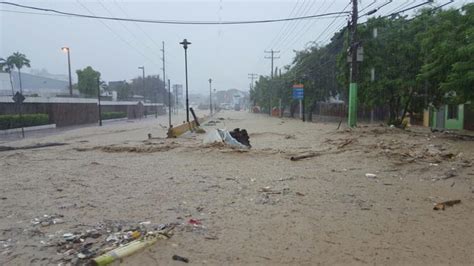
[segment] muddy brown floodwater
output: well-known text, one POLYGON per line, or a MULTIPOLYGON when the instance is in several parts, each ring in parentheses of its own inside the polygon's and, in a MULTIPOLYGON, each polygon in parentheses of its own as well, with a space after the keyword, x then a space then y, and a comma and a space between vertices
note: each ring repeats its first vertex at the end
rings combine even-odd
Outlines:
POLYGON ((140 224, 175 225, 173 236, 121 261, 125 265, 180 265, 184 262, 172 260, 173 255, 184 257, 193 265, 251 265, 380 264, 386 265, 441 264, 474 264, 474 166, 474 141, 452 139, 441 133, 431 133, 427 129, 415 128, 406 131, 375 125, 365 125, 353 130, 342 128, 336 131, 337 123, 303 123, 297 120, 273 118, 260 114, 227 111, 219 113, 212 119, 217 122, 202 126, 207 131, 217 128, 245 128, 249 133, 252 150, 239 151, 220 145, 203 145, 204 134, 191 134, 175 139, 165 139, 166 131, 158 122, 166 124, 166 118, 109 125, 104 127, 76 129, 52 136, 27 139, 1 144, 19 147, 38 143, 63 142, 68 145, 26 150, 0 151, 0 265, 56 264, 85 264, 88 258, 78 258, 79 249, 99 253, 115 242, 109 235, 124 231, 140 224), (458 203, 443 210, 433 210, 434 204, 450 200, 462 200, 458 203), (81 234, 81 239, 70 244, 65 238, 81 234), (315 156, 295 161, 289 158, 308 154, 315 156))

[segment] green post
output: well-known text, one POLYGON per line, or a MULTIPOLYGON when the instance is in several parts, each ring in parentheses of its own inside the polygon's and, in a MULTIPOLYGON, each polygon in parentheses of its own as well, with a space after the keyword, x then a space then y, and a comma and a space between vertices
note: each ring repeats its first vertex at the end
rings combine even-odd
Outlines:
POLYGON ((351 127, 355 127, 357 123, 357 83, 350 83, 349 94, 349 101, 348 120, 348 126, 351 127))

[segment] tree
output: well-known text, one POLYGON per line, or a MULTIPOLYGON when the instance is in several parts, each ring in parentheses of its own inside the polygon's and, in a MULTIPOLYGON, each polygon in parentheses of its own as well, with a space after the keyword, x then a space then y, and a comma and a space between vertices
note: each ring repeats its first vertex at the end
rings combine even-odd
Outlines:
POLYGON ((100 78, 100 72, 96 71, 90 66, 89 66, 82 70, 77 70, 76 72, 78 76, 78 88, 79 92, 87 97, 95 97, 97 94, 98 81, 100 78))
POLYGON ((419 35, 422 53, 425 60, 419 75, 420 80, 429 84, 431 93, 433 97, 433 102, 435 106, 447 103, 463 103, 474 99, 474 27, 474 4, 468 4, 462 7, 462 11, 454 9, 438 12, 432 24, 424 33, 419 35))
POLYGON ((10 84, 11 84, 12 95, 14 95, 13 81, 12 80, 11 71, 14 67, 14 66, 10 59, 9 61, 8 59, 0 58, 0 71, 8 73, 9 75, 10 84))
POLYGON ((130 86, 131 92, 135 95, 140 95, 144 97, 146 101, 154 102, 167 103, 168 101, 168 92, 169 91, 165 90, 163 81, 160 79, 159 75, 149 75, 145 77, 145 82, 143 82, 143 78, 139 76, 139 77, 132 79, 130 86))
POLYGON ((130 83, 124 82, 118 85, 118 86, 114 88, 116 90, 117 94, 117 98, 120 100, 124 100, 128 99, 131 95, 130 83))
POLYGON ((22 92, 22 87, 21 72, 21 68, 26 67, 30 67, 30 60, 26 58, 27 57, 23 54, 19 52, 15 52, 15 53, 7 58, 7 62, 8 62, 12 65, 18 69, 19 77, 20 88, 20 92, 22 92))

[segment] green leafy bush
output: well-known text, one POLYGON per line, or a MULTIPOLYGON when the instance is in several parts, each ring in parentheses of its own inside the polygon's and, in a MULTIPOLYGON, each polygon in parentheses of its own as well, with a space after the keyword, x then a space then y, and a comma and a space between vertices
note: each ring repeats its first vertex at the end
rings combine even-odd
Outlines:
POLYGON ((123 118, 127 117, 127 113, 123 112, 102 112, 102 119, 105 120, 112 119, 123 118))
POLYGON ((48 114, 23 114, 22 116, 18 115, 0 115, 0 130, 10 129, 14 128, 27 127, 43 125, 45 125, 49 123, 49 118, 48 114))

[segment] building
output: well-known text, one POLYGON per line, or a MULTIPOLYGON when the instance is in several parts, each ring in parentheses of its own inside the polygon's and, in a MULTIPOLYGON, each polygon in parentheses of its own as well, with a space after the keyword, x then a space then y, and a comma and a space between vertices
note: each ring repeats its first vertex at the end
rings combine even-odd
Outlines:
POLYGON ((0 72, 0 96, 12 95, 13 93, 9 74, 5 72, 0 72))
POLYGON ((437 109, 433 107, 430 108, 428 116, 429 122, 429 126, 434 129, 438 129, 441 130, 445 129, 452 130, 460 130, 464 129, 469 130, 474 130, 474 106, 469 102, 465 104, 454 105, 454 104, 444 105, 437 109))
MULTIPOLYGON (((59 80, 46 77, 38 76, 22 72, 21 75, 22 90, 25 95, 51 96, 62 95, 69 95, 69 82, 64 80, 59 80)), ((13 92, 20 91, 20 87, 19 72, 13 71, 11 75, 13 86, 13 92)), ((8 73, 2 73, 2 86, 0 89, 3 96, 6 90, 3 89, 5 85, 5 78, 9 80, 8 73)), ((11 86, 6 85, 10 89, 8 94, 11 95, 11 86)))

